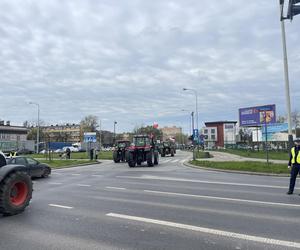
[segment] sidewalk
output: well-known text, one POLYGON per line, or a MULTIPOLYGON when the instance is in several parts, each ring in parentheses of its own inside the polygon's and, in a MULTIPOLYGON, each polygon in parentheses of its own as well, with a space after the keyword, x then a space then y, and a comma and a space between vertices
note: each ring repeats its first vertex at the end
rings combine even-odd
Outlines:
MULTIPOLYGON (((222 162, 227 161, 253 161, 262 162, 266 162, 266 159, 254 158, 249 158, 236 155, 228 153, 213 151, 209 151, 209 152, 213 157, 214 158, 198 159, 196 160, 204 161, 202 160, 209 161, 218 161, 222 162)), ((288 164, 288 159, 286 160, 271 160, 270 158, 269 162, 273 163, 284 164, 288 164)))

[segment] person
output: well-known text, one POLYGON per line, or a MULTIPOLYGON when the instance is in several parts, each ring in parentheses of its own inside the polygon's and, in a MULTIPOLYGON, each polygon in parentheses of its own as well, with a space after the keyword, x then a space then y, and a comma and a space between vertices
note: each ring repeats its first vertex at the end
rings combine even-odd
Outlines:
POLYGON ((66 151, 66 158, 69 159, 70 159, 71 152, 70 148, 67 148, 66 151))
POLYGON ((289 189, 287 193, 289 195, 293 194, 296 180, 298 173, 299 175, 300 169, 300 153, 299 155, 300 147, 300 138, 296 138, 294 147, 292 147, 290 154, 290 159, 288 164, 288 168, 291 168, 291 172, 289 189))

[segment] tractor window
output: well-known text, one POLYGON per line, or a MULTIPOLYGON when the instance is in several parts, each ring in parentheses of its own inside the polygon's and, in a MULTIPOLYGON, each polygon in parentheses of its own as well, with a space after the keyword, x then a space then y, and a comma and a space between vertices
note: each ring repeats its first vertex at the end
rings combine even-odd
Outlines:
POLYGON ((150 143, 149 138, 145 137, 136 137, 138 138, 134 138, 134 144, 137 146, 142 146, 149 145, 150 143))
POLYGON ((126 147, 126 143, 120 143, 119 142, 118 147, 126 147))

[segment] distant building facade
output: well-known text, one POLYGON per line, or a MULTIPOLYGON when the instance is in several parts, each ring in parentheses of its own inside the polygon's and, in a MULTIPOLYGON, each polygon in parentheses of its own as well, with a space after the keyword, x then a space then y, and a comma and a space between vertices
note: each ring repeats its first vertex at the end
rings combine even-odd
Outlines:
POLYGON ((205 122, 205 126, 207 126, 202 129, 202 134, 204 135, 205 141, 205 145, 208 147, 224 147, 228 145, 236 144, 236 140, 237 126, 236 128, 237 121, 217 121, 215 122, 205 122))
POLYGON ((76 143, 81 141, 81 126, 78 124, 66 124, 64 125, 54 125, 42 127, 41 128, 44 134, 46 139, 50 140, 52 142, 67 142, 76 143))
POLYGON ((34 142, 32 141, 27 141, 27 138, 28 130, 26 127, 18 126, 11 126, 10 121, 6 121, 6 125, 4 121, 0 121, 0 150, 5 151, 9 151, 14 150, 16 151, 22 149, 34 150, 34 142))
POLYGON ((183 128, 174 126, 172 127, 164 127, 160 129, 162 131, 163 135, 163 140, 166 140, 170 138, 175 138, 177 134, 182 134, 182 129, 183 128))

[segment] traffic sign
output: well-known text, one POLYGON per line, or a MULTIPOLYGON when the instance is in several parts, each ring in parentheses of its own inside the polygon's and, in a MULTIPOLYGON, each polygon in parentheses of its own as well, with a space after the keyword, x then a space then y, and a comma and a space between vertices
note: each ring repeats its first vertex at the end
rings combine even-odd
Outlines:
POLYGON ((194 129, 193 132, 193 137, 194 139, 199 137, 199 130, 198 129, 194 129))
POLYGON ((85 132, 84 135, 84 142, 97 142, 96 136, 96 132, 85 132))

